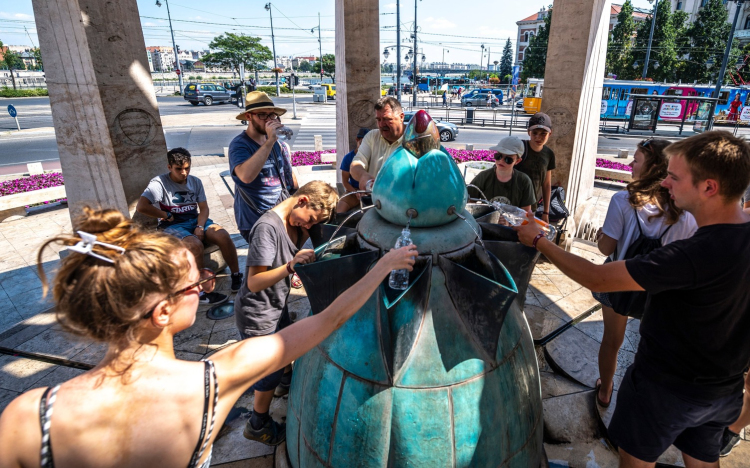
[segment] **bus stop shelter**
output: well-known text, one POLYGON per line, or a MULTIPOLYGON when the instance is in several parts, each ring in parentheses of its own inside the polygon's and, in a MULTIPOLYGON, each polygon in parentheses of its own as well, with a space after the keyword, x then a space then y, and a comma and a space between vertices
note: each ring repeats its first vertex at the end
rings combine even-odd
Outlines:
POLYGON ((711 129, 716 105, 718 99, 710 97, 679 96, 651 95, 633 96, 628 125, 628 130, 636 130, 656 132, 656 128, 659 121, 674 124, 679 124, 679 133, 681 136, 686 122, 693 125, 693 131, 700 132, 711 129))

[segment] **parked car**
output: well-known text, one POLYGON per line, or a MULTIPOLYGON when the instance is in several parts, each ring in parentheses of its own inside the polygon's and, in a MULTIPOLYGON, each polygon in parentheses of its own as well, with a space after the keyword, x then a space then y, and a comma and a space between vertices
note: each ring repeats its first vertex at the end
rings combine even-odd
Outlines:
MULTIPOLYGON (((440 137, 441 142, 446 142, 454 140, 457 136, 459 132, 458 128, 455 124, 448 122, 444 122, 438 119, 433 119, 437 126, 440 137)), ((405 124, 407 124, 416 112, 414 111, 405 112, 404 119, 405 124)))
POLYGON ((333 84, 324 83, 320 85, 326 89, 326 94, 329 99, 335 99, 336 95, 336 86, 337 85, 333 84))
POLYGON ((230 101, 230 91, 223 86, 217 84, 207 83, 188 83, 184 89, 184 99, 188 101, 195 106, 202 102, 205 106, 210 106, 215 102, 221 103, 230 101))
MULTIPOLYGON (((488 106, 487 101, 487 97, 488 93, 478 93, 471 95, 461 97, 461 105, 466 107, 475 106, 480 107, 484 106, 488 106)), ((492 96, 491 107, 495 107, 500 105, 500 101, 498 97, 493 94, 492 96)))
MULTIPOLYGON (((402 84, 401 87, 402 94, 410 94, 412 91, 412 86, 408 84, 402 84)), ((397 87, 395 86, 391 86, 388 90, 388 94, 389 96, 393 96, 397 95, 397 87)))

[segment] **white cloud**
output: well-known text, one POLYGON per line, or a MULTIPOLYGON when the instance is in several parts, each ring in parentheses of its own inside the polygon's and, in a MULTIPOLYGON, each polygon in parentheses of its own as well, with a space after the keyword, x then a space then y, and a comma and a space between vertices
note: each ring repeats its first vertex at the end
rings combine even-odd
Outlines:
POLYGON ((384 8, 388 9, 392 9, 395 10, 397 5, 396 3, 389 3, 384 6, 384 8))
POLYGON ((431 29, 451 29, 456 27, 456 24, 452 22, 445 18, 439 18, 429 17, 424 20, 422 24, 424 24, 431 29))
POLYGON ((20 13, 14 13, 0 12, 0 18, 4 19, 23 20, 29 20, 33 21, 34 17, 31 15, 20 13))

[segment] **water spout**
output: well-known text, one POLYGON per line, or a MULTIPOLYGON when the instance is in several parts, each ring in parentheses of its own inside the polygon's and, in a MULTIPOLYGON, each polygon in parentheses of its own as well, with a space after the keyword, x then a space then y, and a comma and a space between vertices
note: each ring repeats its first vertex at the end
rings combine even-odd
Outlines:
MULTIPOLYGON (((366 207, 362 208, 353 212, 341 223, 339 225, 335 230, 329 240, 326 244, 326 246, 318 258, 322 259, 329 248, 330 248, 331 242, 336 236, 336 235, 349 219, 356 215, 374 207, 373 205, 366 207)), ((355 192, 349 192, 352 193, 357 193, 355 192)))
POLYGON ((479 200, 484 202, 489 205, 492 205, 492 203, 488 201, 486 196, 480 188, 473 184, 466 184, 466 187, 472 187, 476 189, 481 194, 483 198, 479 200))

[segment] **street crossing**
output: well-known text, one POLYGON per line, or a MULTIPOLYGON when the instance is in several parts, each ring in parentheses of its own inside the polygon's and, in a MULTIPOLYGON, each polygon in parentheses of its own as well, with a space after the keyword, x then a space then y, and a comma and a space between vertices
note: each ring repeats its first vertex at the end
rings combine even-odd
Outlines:
POLYGON ((300 130, 292 142, 291 146, 293 151, 310 151, 314 150, 314 135, 321 135, 323 142, 323 149, 332 149, 336 147, 336 105, 319 105, 308 106, 309 110, 300 122, 300 130))

